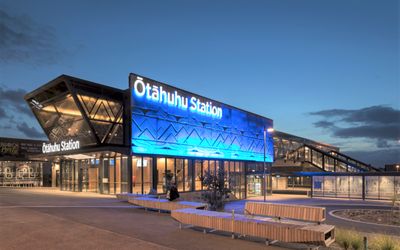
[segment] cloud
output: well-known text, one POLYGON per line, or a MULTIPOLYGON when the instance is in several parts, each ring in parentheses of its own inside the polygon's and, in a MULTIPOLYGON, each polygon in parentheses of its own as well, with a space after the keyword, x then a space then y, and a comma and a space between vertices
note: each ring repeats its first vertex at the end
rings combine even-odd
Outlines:
POLYGON ((39 131, 34 127, 32 126, 33 127, 27 126, 29 125, 25 122, 21 122, 23 123, 17 125, 17 129, 19 130, 25 135, 29 138, 41 138, 45 137, 44 133, 39 131))
POLYGON ((382 140, 398 140, 400 137, 400 126, 392 124, 386 125, 369 125, 357 126, 345 128, 333 128, 333 135, 338 137, 345 138, 359 137, 364 138, 368 138, 382 140))
POLYGON ((8 115, 4 108, 0 107, 0 119, 8 118, 8 115))
POLYGON ((360 160, 364 162, 369 163, 373 166, 375 166, 383 168, 385 164, 389 164, 398 163, 400 162, 400 150, 398 149, 378 149, 380 150, 370 151, 349 151, 343 152, 346 154, 356 159, 360 160))
MULTIPOLYGON (((17 111, 18 113, 22 113, 32 117, 32 113, 24 99, 24 95, 28 92, 25 90, 20 88, 16 89, 7 89, 0 85, 0 103, 4 112, 13 112, 17 111), (11 107, 12 111, 10 109, 11 107)), ((1 115, 1 110, 0 113, 1 115)))
POLYGON ((9 13, 4 9, 0 9, 0 63, 19 62, 33 64, 52 64, 57 63, 58 59, 61 55, 61 51, 58 47, 58 40, 53 28, 49 26, 43 26, 38 24, 28 16, 24 15, 13 15, 9 13))
POLYGON ((314 123, 313 123, 315 127, 322 128, 330 128, 335 126, 336 125, 332 122, 326 121, 319 121, 314 123))
MULTIPOLYGON (((30 127, 27 123, 31 124, 30 121, 36 120, 28 105, 24 99, 24 95, 26 94, 26 90, 20 88, 16 89, 9 89, 4 87, 0 85, 0 129, 3 134, 8 134, 12 136, 16 134, 22 133, 29 138, 45 138, 44 134, 34 127, 30 127)), ((37 125, 37 122, 33 123, 37 125)))
POLYGON ((316 115, 321 116, 327 118, 341 118, 341 121, 351 123, 357 123, 380 124, 395 123, 400 124, 400 110, 397 110, 391 107, 381 105, 379 106, 373 106, 360 109, 356 110, 334 109, 325 110, 309 113, 312 115, 316 115))
POLYGON ((314 123, 314 127, 325 129, 331 133, 333 137, 342 138, 359 138, 374 139, 378 148, 387 147, 391 147, 396 144, 400 139, 400 110, 394 109, 394 108, 381 105, 357 109, 350 110, 342 109, 331 109, 308 113, 311 115, 322 117, 324 119, 314 123))

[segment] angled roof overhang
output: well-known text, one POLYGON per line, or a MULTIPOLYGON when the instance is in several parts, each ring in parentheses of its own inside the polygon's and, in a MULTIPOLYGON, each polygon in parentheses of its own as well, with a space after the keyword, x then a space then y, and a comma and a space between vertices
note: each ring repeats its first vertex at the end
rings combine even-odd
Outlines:
POLYGON ((90 147, 102 145, 125 145, 127 141, 124 136, 126 130, 124 127, 124 105, 126 98, 125 93, 126 91, 65 75, 62 75, 26 95, 25 98, 33 113, 38 120, 40 125, 51 142, 56 143, 71 139, 80 141, 81 147, 90 147))

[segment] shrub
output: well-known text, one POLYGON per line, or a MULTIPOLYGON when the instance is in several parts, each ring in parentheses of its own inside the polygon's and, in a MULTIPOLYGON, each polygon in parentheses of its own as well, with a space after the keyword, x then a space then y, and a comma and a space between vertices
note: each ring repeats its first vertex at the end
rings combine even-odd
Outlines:
POLYGON ((371 249, 378 250, 400 250, 400 241, 396 240, 392 237, 387 235, 377 235, 371 239, 371 249))
POLYGON ((228 183, 232 184, 231 183, 230 179, 225 176, 223 168, 219 168, 215 176, 208 170, 203 177, 202 180, 203 186, 207 189, 202 194, 203 199, 209 204, 209 210, 219 210, 223 208, 225 200, 228 196, 231 191, 227 186, 228 183))
POLYGON ((350 248, 351 242, 351 234, 349 230, 338 229, 336 232, 336 242, 342 247, 346 250, 347 250, 350 248))
POLYGON ((351 230, 337 229, 336 234, 336 242, 342 247, 347 250, 348 249, 360 250, 363 246, 363 238, 360 234, 353 230, 351 230))
POLYGON ((363 237, 359 234, 353 231, 352 232, 350 239, 351 237, 350 241, 351 239, 351 245, 352 249, 357 250, 358 250, 362 249, 363 245, 363 237))

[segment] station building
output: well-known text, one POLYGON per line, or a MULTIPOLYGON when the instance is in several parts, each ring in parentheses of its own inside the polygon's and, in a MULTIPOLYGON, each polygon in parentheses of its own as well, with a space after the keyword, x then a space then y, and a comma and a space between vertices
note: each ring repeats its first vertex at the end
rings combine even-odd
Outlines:
POLYGON ((51 186, 52 179, 51 176, 51 163, 42 157, 35 158, 31 156, 39 154, 42 152, 42 146, 45 141, 10 138, 0 137, 0 187, 34 187, 51 186))
POLYGON ((230 183, 234 196, 239 199, 261 195, 265 192, 283 192, 304 193, 313 189, 313 176, 323 173, 363 173, 378 172, 378 169, 340 153, 336 147, 274 130, 272 119, 261 116, 136 74, 129 74, 129 85, 128 89, 119 89, 65 75, 60 76, 26 95, 25 99, 50 141, 42 143, 42 153, 34 156, 49 159, 53 162, 53 170, 58 172, 56 184, 63 190, 109 194, 128 192, 145 194, 152 191, 161 194, 166 193, 166 188, 169 183, 176 183, 179 192, 194 192, 203 190, 202 177, 209 171, 214 174, 222 170, 230 183), (269 174, 264 182, 264 171, 269 174))

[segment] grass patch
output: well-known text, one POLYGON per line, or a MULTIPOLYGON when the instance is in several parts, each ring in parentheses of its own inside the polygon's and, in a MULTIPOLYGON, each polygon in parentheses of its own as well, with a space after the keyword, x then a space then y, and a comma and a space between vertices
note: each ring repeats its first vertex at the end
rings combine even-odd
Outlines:
MULTIPOLYGON (((359 250, 364 249, 364 245, 363 238, 365 235, 353 230, 341 229, 336 228, 336 243, 342 248, 346 250, 359 250)), ((400 240, 396 239, 392 236, 379 234, 375 234, 372 236, 368 236, 368 249, 375 250, 400 250, 400 240)))
POLYGON ((372 237, 371 238, 370 249, 375 250, 400 250, 400 241, 395 239, 394 238, 387 235, 377 235, 372 237))

